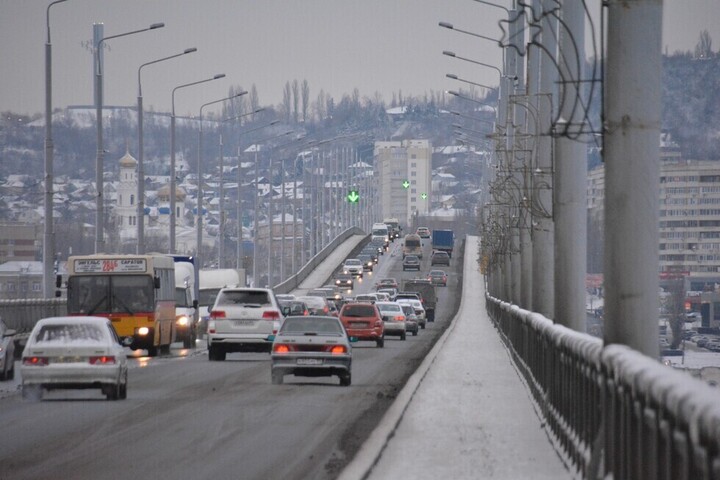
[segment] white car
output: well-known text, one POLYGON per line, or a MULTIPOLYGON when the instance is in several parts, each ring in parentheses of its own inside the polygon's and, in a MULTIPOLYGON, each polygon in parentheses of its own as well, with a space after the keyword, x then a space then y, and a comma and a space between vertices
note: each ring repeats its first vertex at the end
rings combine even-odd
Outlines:
POLYGON ((14 337, 16 334, 16 330, 7 328, 4 322, 0 318, 0 380, 9 380, 14 378, 15 369, 14 368, 14 358, 15 348, 14 337))
POLYGON ((282 320, 281 308, 272 290, 264 288, 229 287, 220 290, 210 314, 208 325, 207 340, 209 361, 224 361, 228 352, 270 352, 272 345, 272 336, 279 330, 282 320))
POLYGON ((396 302, 388 302, 380 301, 375 303, 376 306, 379 310, 384 323, 384 332, 385 336, 400 336, 401 340, 406 340, 406 318, 401 305, 396 302))
POLYGON ((346 259, 343 265, 343 270, 345 273, 349 273, 362 279, 364 270, 363 268, 363 264, 361 260, 353 258, 354 259, 346 259))
POLYGON ((426 312, 420 300, 414 299, 405 298, 401 298, 396 301, 401 304, 407 304, 413 307, 414 310, 417 317, 420 328, 425 329, 427 320, 426 317, 426 312))
POLYGON ((128 366, 125 352, 108 318, 86 316, 45 318, 38 321, 30 334, 23 352, 21 368, 22 382, 22 397, 28 399, 42 399, 43 390, 62 389, 79 389, 100 388, 108 400, 126 399, 127 395, 128 366))

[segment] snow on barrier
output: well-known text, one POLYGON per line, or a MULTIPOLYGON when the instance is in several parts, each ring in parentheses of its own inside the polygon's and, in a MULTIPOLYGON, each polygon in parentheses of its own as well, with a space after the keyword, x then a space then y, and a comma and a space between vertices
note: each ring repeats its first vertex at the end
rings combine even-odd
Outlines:
POLYGON ((686 373, 675 370, 624 345, 603 345, 599 339, 555 324, 543 316, 487 296, 486 307, 555 436, 554 442, 573 463, 582 478, 641 479, 720 479, 720 391, 686 373))

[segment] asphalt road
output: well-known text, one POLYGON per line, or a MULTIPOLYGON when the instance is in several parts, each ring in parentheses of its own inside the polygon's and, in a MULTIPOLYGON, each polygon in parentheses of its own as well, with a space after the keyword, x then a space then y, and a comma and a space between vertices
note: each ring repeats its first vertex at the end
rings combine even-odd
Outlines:
MULTIPOLYGON (((353 385, 340 388, 337 378, 285 378, 285 385, 271 386, 269 354, 229 354, 226 362, 209 362, 202 340, 195 350, 174 349, 169 357, 150 358, 138 356, 132 358, 127 401, 106 401, 98 390, 48 392, 40 402, 23 401, 18 393, 0 399, 0 479, 75 479, 152 478, 335 479, 382 417, 407 380, 447 326, 459 303, 461 262, 453 258, 448 288, 437 288, 439 297, 436 321, 416 337, 408 336, 406 342, 390 336, 381 350, 369 342, 358 342, 353 349, 353 385)), ((402 272, 400 249, 396 240, 390 253, 383 256, 375 273, 357 284, 355 293, 370 291, 375 279, 383 277, 414 278, 417 272, 402 272)), ((424 246, 423 274, 429 270, 429 245, 424 246)))

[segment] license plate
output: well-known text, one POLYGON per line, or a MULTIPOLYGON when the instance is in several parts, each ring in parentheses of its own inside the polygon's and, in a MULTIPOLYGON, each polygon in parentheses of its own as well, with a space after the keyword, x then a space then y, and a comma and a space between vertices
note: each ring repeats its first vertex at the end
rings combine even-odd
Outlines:
POLYGON ((78 363, 82 362, 82 358, 78 356, 60 356, 62 357, 57 357, 53 359, 51 359, 51 363, 78 363))
POLYGON ((367 324, 362 322, 351 322, 350 325, 351 327, 356 328, 366 328, 367 326, 367 324))
POLYGON ((297 359, 297 364, 300 365, 320 365, 323 363, 322 359, 308 358, 301 358, 297 359))
POLYGON ((238 327, 243 326, 253 326, 255 322, 254 320, 234 320, 234 326, 238 327))

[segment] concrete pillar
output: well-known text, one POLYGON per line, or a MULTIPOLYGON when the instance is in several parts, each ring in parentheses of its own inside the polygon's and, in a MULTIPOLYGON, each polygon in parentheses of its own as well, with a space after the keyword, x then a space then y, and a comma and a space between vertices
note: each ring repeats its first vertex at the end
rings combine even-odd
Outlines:
POLYGON ((621 343, 652 357, 658 357, 658 224, 659 140, 661 121, 661 90, 662 58, 661 54, 662 0, 608 0, 608 17, 605 126, 605 218, 605 310, 604 339, 606 344, 621 343))

